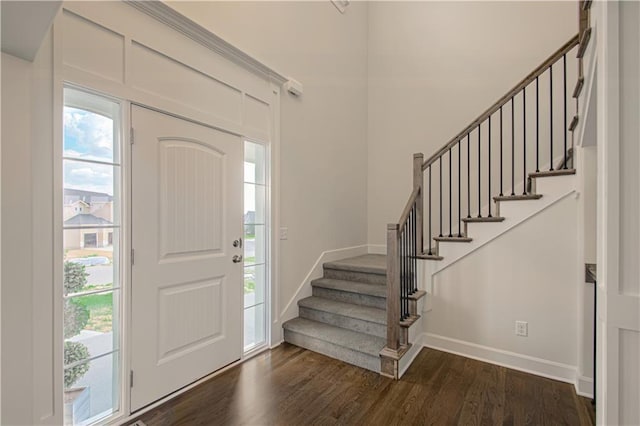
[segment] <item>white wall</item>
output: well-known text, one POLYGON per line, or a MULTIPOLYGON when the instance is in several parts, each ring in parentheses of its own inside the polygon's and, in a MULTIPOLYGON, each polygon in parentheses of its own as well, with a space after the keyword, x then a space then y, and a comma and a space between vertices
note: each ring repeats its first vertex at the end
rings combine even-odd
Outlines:
MULTIPOLYGON (((413 152, 423 152, 427 158, 448 141, 551 54, 577 33, 577 4, 572 2, 373 2, 369 6, 368 175, 368 242, 374 244, 383 244, 386 224, 397 220, 411 191, 411 162, 413 152)), ((568 75, 576 74, 571 66, 568 75)))
POLYGON ((32 64, 3 53, 2 58, 2 225, 2 281, 3 285, 2 312, 2 416, 1 423, 14 425, 23 424, 32 424, 30 405, 33 397, 32 390, 33 371, 32 364, 32 272, 31 221, 32 202, 31 197, 31 102, 31 84, 32 64))
POLYGON ((434 276, 431 309, 425 316, 424 326, 428 334, 427 344, 436 346, 542 374, 572 381, 577 359, 577 318, 575 257, 577 228, 574 224, 577 206, 575 197, 569 196, 551 206, 434 276), (529 337, 520 337, 515 335, 515 321, 528 321, 529 337), (504 352, 513 353, 506 357, 504 352))
MULTIPOLYGON (((280 210, 281 226, 288 227, 288 241, 281 241, 280 252, 279 311, 287 304, 322 251, 366 244, 367 150, 366 128, 367 98, 367 3, 353 2, 342 16, 329 1, 317 2, 187 2, 179 1, 169 5, 232 44, 303 84, 305 93, 297 99, 283 92, 281 105, 280 210)), ((282 332, 278 326, 274 333, 282 332)))

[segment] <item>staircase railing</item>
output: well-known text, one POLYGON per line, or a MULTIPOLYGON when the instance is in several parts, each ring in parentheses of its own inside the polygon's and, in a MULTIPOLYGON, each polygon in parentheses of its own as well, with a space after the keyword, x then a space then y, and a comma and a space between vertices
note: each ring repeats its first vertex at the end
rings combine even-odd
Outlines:
POLYGON ((414 188, 398 222, 387 226, 387 348, 397 351, 408 343, 407 325, 416 319, 417 313, 415 309, 414 296, 418 290, 417 285, 417 258, 422 252, 423 198, 423 187, 422 170, 423 154, 414 154, 414 188))
POLYGON ((529 175, 568 172, 569 148, 568 132, 574 130, 577 116, 568 127, 567 55, 580 43, 577 34, 567 42, 435 153, 424 162, 422 154, 414 154, 413 190, 398 222, 387 226, 387 346, 383 351, 383 371, 385 356, 397 360, 409 345, 407 325, 418 317, 415 294, 418 288, 416 258, 438 259, 438 254, 431 246, 434 221, 438 226, 438 238, 455 240, 465 237, 466 229, 461 222, 495 220, 491 206, 495 195, 503 199, 511 197, 522 198, 529 195, 529 175), (522 195, 516 193, 516 182, 522 185, 522 195), (559 160, 561 171, 554 171, 553 165, 559 160), (428 230, 423 238, 424 220, 427 220, 428 230), (425 173, 428 177, 428 189, 425 195, 425 173), (432 189, 436 192, 436 203, 432 203, 432 189), (548 138, 548 147, 541 147, 544 138, 548 138), (542 165, 548 165, 549 171, 540 171, 542 165), (428 205, 426 218, 423 210, 425 201, 428 205), (523 159, 516 162, 516 150, 523 159), (453 225, 453 218, 457 218, 457 230, 453 225), (554 142, 559 136, 561 140, 554 148, 554 142), (444 220, 448 215, 448 232, 444 220), (548 99, 543 103, 539 102, 541 97, 548 99), (496 162, 500 169, 492 169, 496 162), (511 186, 509 193, 505 183, 511 186), (463 218, 463 206, 467 214, 463 218))

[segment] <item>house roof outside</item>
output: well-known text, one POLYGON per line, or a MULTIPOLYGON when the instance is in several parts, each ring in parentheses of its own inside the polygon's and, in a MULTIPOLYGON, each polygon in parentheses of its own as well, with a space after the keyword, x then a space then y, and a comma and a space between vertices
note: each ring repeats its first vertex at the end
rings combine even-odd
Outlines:
POLYGON ((103 202, 109 202, 113 201, 113 196, 106 193, 102 193, 82 190, 69 188, 64 188, 64 205, 71 204, 77 201, 82 201, 88 204, 103 202))
POLYGON ((64 223, 65 226, 74 226, 107 225, 113 225, 113 223, 105 219, 96 216, 92 214, 84 213, 80 213, 66 220, 64 223))

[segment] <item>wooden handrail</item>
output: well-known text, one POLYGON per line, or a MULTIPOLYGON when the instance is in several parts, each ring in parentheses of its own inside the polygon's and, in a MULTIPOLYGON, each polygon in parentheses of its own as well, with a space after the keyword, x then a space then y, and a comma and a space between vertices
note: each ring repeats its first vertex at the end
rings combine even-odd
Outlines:
POLYGON ((406 225, 410 213, 420 194, 420 188, 416 187, 412 192, 406 205, 403 211, 398 224, 399 227, 398 232, 401 233, 406 225))
POLYGON ((522 80, 514 87, 484 112, 463 130, 459 133, 433 155, 426 160, 422 166, 422 170, 425 170, 441 156, 458 143, 461 138, 469 133, 490 116, 497 111, 513 97, 532 82, 564 55, 577 45, 579 44, 579 35, 577 34, 567 42, 522 80))

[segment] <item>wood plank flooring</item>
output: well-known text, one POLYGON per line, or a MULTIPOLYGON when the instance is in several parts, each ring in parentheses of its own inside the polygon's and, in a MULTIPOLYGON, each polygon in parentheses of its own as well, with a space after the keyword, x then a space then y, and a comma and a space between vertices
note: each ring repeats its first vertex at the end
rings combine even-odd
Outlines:
POLYGON ((189 425, 457 425, 594 425, 594 412, 589 400, 576 395, 572 385, 426 348, 422 350, 402 380, 395 381, 307 350, 285 343, 217 376, 182 395, 139 417, 149 426, 189 425))

